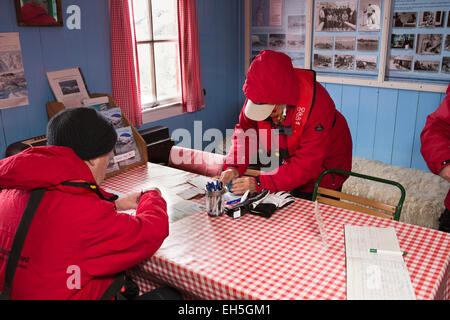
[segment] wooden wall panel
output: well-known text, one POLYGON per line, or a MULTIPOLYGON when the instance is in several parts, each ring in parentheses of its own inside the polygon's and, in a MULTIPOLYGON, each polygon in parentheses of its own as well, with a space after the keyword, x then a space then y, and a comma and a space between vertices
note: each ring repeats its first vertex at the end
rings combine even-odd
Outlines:
POLYGON ((391 163, 392 156, 393 140, 395 128, 396 110, 398 95, 398 90, 384 89, 380 87, 379 92, 378 107, 377 109, 376 124, 373 159, 387 163, 391 163))
POLYGON ((324 84, 334 101, 337 109, 342 111, 348 122, 353 141, 353 155, 360 157, 381 161, 389 164, 426 170, 428 169, 420 152, 420 135, 428 115, 436 110, 446 95, 439 93, 369 87, 363 87, 348 85, 324 84))

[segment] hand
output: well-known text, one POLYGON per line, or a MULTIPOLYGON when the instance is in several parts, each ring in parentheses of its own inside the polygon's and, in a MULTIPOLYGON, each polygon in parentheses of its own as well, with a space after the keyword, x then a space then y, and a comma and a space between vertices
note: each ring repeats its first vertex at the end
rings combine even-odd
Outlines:
POLYGON ((234 180, 232 186, 232 192, 235 194, 243 194, 248 190, 250 190, 250 193, 256 193, 257 191, 255 179, 252 177, 243 177, 234 180))
POLYGON ((124 210, 137 209, 138 201, 139 198, 141 194, 141 192, 135 192, 131 193, 126 195, 127 196, 120 197, 115 201, 116 209, 117 210, 119 211, 124 210))
POLYGON ((444 167, 441 171, 439 175, 443 178, 449 182, 450 182, 450 165, 448 165, 444 167))
MULTIPOLYGON (((125 196, 121 197, 115 201, 116 209, 116 210, 120 211, 121 210, 128 210, 132 209, 136 210, 142 193, 140 192, 135 192, 128 194, 125 196)), ((146 190, 146 192, 149 191, 156 191, 161 197, 161 191, 157 188, 151 188, 146 190)))
POLYGON ((235 169, 228 169, 224 171, 223 171, 219 179, 223 184, 224 186, 228 185, 231 180, 232 182, 232 179, 239 177, 239 172, 235 169))

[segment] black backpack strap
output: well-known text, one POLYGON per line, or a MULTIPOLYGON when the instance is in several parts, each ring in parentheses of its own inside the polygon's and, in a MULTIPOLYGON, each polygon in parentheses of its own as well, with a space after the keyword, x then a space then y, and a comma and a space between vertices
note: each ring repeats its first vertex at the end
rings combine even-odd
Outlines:
POLYGON ((120 293, 121 288, 124 286, 125 282, 125 275, 124 273, 120 273, 105 291, 101 297, 100 300, 110 300, 113 298, 115 298, 119 300, 124 300, 120 298, 122 297, 120 293))
MULTIPOLYGON (((35 214, 46 189, 35 189, 30 192, 29 198, 15 234, 12 245, 10 250, 5 272, 5 277, 2 292, 0 292, 0 300, 10 300, 13 280, 20 256, 26 237, 28 231, 35 214)), ((100 299, 105 300, 109 300, 115 297, 120 298, 120 291, 124 284, 125 280, 124 273, 120 273, 106 290, 100 299)), ((117 196, 106 198, 100 192, 95 184, 68 182, 62 184, 81 187, 86 187, 98 194, 103 200, 112 201, 118 198, 117 196)))
POLYGON ((12 244, 7 262, 5 273, 5 277, 2 291, 1 295, 3 299, 10 299, 11 296, 12 284, 14 276, 25 240, 28 230, 30 226, 35 213, 43 196, 47 189, 36 189, 31 192, 27 204, 20 221, 12 244))
POLYGON ((86 188, 90 190, 99 196, 100 199, 105 200, 111 202, 118 199, 118 195, 113 195, 112 197, 108 198, 103 195, 100 191, 98 186, 94 183, 84 182, 75 182, 65 181, 67 182, 63 182, 60 184, 66 186, 79 187, 86 188))

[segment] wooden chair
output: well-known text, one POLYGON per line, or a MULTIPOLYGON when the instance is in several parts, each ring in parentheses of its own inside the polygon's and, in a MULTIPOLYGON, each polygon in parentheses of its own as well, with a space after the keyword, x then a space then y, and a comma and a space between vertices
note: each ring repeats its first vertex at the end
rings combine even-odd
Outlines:
POLYGON ((399 221, 400 216, 406 192, 404 188, 401 184, 394 181, 352 172, 350 172, 338 169, 327 169, 318 178, 315 184, 312 201, 318 201, 318 202, 342 208, 369 214, 393 220, 399 221), (395 186, 400 189, 401 195, 399 200, 396 206, 389 205, 381 202, 368 199, 321 187, 319 187, 321 179, 328 173, 337 173, 370 180, 395 186), (338 198, 347 201, 342 201, 331 198, 330 197, 338 198))

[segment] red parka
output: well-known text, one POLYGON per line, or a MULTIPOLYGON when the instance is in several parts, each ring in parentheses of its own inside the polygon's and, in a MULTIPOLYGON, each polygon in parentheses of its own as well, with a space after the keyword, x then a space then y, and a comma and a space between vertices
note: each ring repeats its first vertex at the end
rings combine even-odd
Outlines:
MULTIPOLYGON (((450 84, 447 89, 447 94, 438 109, 427 117, 427 120, 424 128, 421 134, 421 152, 431 172, 439 175, 442 170, 445 166, 450 165, 450 84)), ((450 191, 445 198, 445 207, 450 210, 450 191)))
POLYGON ((47 10, 35 4, 31 3, 26 3, 21 9, 22 17, 25 22, 40 23, 55 23, 57 22, 53 17, 48 14, 47 10))
MULTIPOLYGON (((315 182, 320 174, 326 169, 335 168, 350 171, 352 162, 352 138, 346 120, 336 109, 334 103, 325 88, 315 80, 315 73, 312 71, 293 68, 290 59, 285 55, 268 50, 264 50, 254 61, 247 74, 247 78, 243 89, 247 98, 256 103, 285 104, 290 105, 287 115, 282 125, 293 127, 296 114, 294 110, 295 106, 305 104, 307 120, 302 129, 301 135, 296 140, 283 133, 279 135, 279 145, 267 151, 274 153, 289 149, 289 155, 277 169, 259 176, 260 184, 257 188, 259 193, 262 189, 268 189, 273 192, 278 191, 288 191, 298 188, 300 192, 312 193, 315 182), (305 101, 302 97, 309 97, 305 101), (293 148, 291 142, 294 141, 293 148)), ((254 121, 245 116, 245 101, 232 140, 232 146, 223 169, 234 168, 242 175, 248 167, 251 157, 252 149, 242 136, 251 129, 267 127, 267 121, 254 121)), ((333 189, 339 189, 348 177, 329 173, 322 181, 321 186, 333 189)), ((253 137, 248 133, 248 140, 257 141, 264 146, 264 137, 253 137)))
MULTIPOLYGON (((0 206, 0 289, 3 285, 7 258, 19 222, 29 197, 30 190, 37 188, 44 188, 48 189, 40 203, 29 229, 14 278, 11 299, 99 299, 118 273, 124 271, 151 256, 160 246, 168 234, 168 219, 165 200, 155 191, 148 192, 142 196, 136 212, 136 216, 117 212, 114 203, 100 199, 98 195, 86 188, 60 185, 65 181, 78 181, 95 182, 90 169, 70 148, 49 146, 30 148, 17 155, 0 161, 0 206), (78 269, 80 277, 80 288, 77 288, 76 275, 78 269)), ((107 197, 113 196, 100 189, 103 194, 107 197)))

